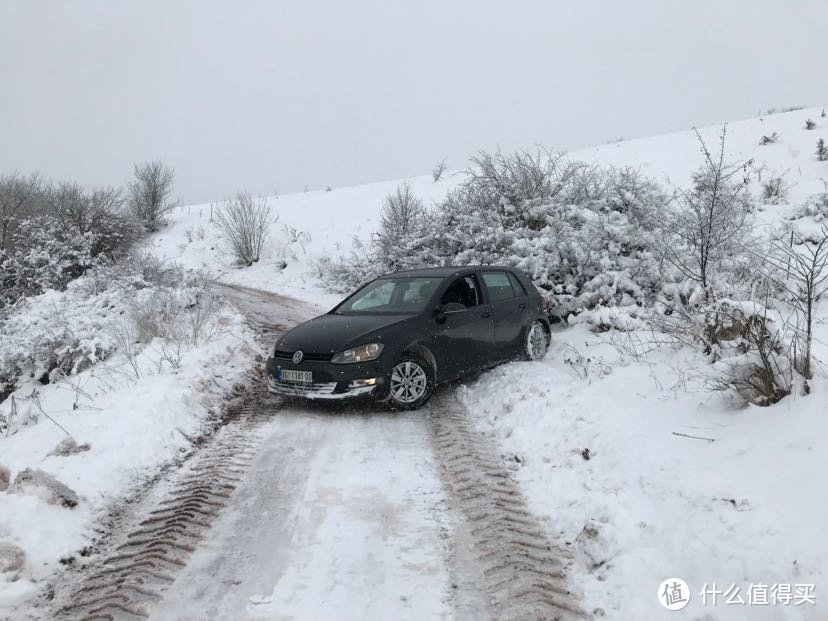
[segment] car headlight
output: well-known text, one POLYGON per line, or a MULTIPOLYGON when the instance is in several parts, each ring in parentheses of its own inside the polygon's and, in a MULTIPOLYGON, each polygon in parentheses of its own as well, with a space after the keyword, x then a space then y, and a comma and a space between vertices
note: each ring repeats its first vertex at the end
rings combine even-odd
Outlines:
POLYGON ((378 358, 384 346, 380 343, 371 343, 343 351, 334 355, 331 362, 337 364, 343 364, 356 363, 374 360, 378 358))

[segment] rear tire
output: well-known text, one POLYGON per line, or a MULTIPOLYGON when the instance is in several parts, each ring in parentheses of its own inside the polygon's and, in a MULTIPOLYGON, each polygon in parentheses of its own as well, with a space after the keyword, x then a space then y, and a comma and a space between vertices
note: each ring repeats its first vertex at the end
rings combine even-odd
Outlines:
POLYGON ((524 359, 532 361, 540 360, 546 355, 549 345, 550 338, 546 328, 542 321, 536 319, 527 330, 524 343, 524 359))
POLYGON ((389 377, 389 389, 388 402, 392 408, 402 410, 414 410, 422 406, 431 398, 435 385, 435 374, 433 369, 427 361, 416 354, 410 353, 404 353, 393 368, 389 377))

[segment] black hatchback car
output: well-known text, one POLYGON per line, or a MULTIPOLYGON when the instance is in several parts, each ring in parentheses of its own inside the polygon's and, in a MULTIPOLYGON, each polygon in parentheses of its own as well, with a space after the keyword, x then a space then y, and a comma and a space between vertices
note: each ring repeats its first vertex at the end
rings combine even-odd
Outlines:
POLYGON ((368 395, 402 409, 416 409, 428 401, 436 384, 456 379, 467 373, 520 357, 535 360, 545 356, 549 342, 550 328, 544 300, 526 275, 515 268, 490 266, 435 268, 389 274, 367 283, 329 312, 294 328, 278 339, 266 363, 269 391, 276 394, 317 399, 344 399, 368 395))

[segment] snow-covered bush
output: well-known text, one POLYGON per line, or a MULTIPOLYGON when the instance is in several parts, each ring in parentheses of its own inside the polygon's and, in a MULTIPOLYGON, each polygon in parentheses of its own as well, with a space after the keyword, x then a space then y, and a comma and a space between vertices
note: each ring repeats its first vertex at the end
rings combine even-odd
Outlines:
POLYGON ((175 174, 173 169, 160 161, 153 161, 134 164, 134 178, 128 185, 128 204, 133 214, 143 225, 148 232, 156 231, 165 223, 165 217, 176 205, 170 201, 173 190, 173 185, 175 174))
POLYGON ((68 236, 63 234, 58 223, 49 217, 30 218, 20 223, 13 236, 15 240, 12 252, 4 253, 0 257, 0 307, 8 306, 26 297, 39 294, 49 289, 64 289, 70 281, 81 275, 95 263, 93 253, 94 237, 91 233, 68 236))
POLYGON ((136 341, 145 344, 151 343, 154 339, 159 338, 188 347, 195 347, 212 335, 218 328, 216 318, 220 305, 218 298, 209 288, 209 281, 203 274, 186 274, 176 286, 151 287, 137 291, 128 303, 129 315, 136 341))
POLYGON ((812 218, 816 223, 821 223, 828 219, 828 192, 822 193, 810 196, 802 205, 798 207, 792 215, 793 220, 804 218, 812 218))
POLYGON ((693 175, 693 183, 690 189, 677 192, 659 220, 661 230, 659 236, 663 258, 681 275, 699 284, 707 297, 713 295, 712 289, 717 276, 728 270, 729 264, 738 263, 741 250, 750 229, 753 204, 747 189, 749 181, 747 172, 750 162, 731 166, 724 161, 726 130, 725 126, 721 132, 719 153, 713 155, 698 134, 704 156, 704 164, 693 175))
POLYGON ((394 192, 386 196, 381 213, 380 228, 375 237, 375 244, 378 251, 385 271, 396 271, 406 266, 401 251, 409 247, 423 236, 426 225, 426 210, 421 200, 417 198, 407 181, 398 186, 394 192))
POLYGON ((820 138, 817 143, 816 157, 820 161, 828 161, 828 146, 826 146, 824 139, 820 138))
POLYGON ((37 174, 26 176, 16 173, 0 175, 0 251, 11 251, 14 233, 18 223, 25 218, 30 216, 35 207, 36 199, 41 190, 41 180, 37 174))
POLYGON ((120 188, 112 187, 100 187, 87 191, 76 183, 61 183, 55 186, 49 186, 44 193, 44 212, 55 224, 54 229, 61 238, 66 239, 75 236, 90 236, 92 240, 91 256, 103 255, 112 258, 123 255, 142 235, 140 224, 125 207, 120 188))
POLYGON ((18 209, 4 250, 0 249, 0 309, 26 297, 39 294, 49 289, 62 289, 73 279, 83 274, 94 265, 122 257, 142 235, 142 229, 124 208, 119 188, 100 188, 87 191, 76 183, 48 184, 44 185, 35 177, 37 183, 26 209, 18 209), (19 217, 25 212, 27 217, 19 217))
POLYGON ((786 173, 772 173, 766 180, 762 181, 762 199, 764 203, 771 204, 778 204, 786 201, 790 189, 790 185, 786 177, 786 173))
POLYGON ((349 255, 334 258, 328 257, 322 257, 315 264, 318 278, 330 290, 339 293, 350 292, 383 273, 382 263, 377 259, 375 247, 366 245, 359 239, 355 237, 349 255))
POLYGON ((550 300, 552 315, 561 318, 586 308, 610 305, 637 305, 654 298, 661 285, 652 232, 655 214, 667 200, 657 183, 643 177, 635 168, 599 168, 568 160, 560 155, 519 153, 508 155, 480 153, 463 184, 448 194, 445 200, 415 217, 411 226, 395 228, 402 234, 379 233, 368 246, 358 241, 347 258, 322 260, 318 265, 321 280, 338 291, 348 290, 388 269, 401 269, 454 264, 506 264, 523 269, 550 300))
POLYGON ((186 273, 176 265, 165 268, 161 262, 144 257, 115 264, 97 266, 82 276, 68 283, 64 290, 52 289, 20 301, 8 308, 0 321, 0 394, 29 378, 45 382, 83 370, 121 348, 129 359, 129 351, 137 352, 158 337, 186 351, 202 343, 221 329, 220 302, 209 288, 209 280, 202 274, 186 273))
POLYGON ((0 389, 15 385, 19 378, 32 378, 47 382, 54 371, 67 374, 84 369, 111 353, 116 346, 105 330, 109 321, 120 312, 124 312, 123 291, 125 284, 121 281, 111 281, 111 287, 104 292, 90 295, 85 276, 74 281, 63 291, 52 290, 21 301, 13 307, 6 318, 0 322, 0 389))
POLYGON ((715 313, 708 313, 708 331, 718 330, 717 339, 718 360, 713 367, 721 373, 720 385, 733 390, 746 402, 761 406, 772 405, 792 392, 794 372, 790 351, 791 336, 785 326, 768 308, 760 304, 723 300, 718 303, 715 313))
POLYGON ((779 137, 778 133, 774 131, 770 136, 766 135, 763 135, 760 140, 759 144, 763 146, 765 145, 772 144, 778 142, 779 137))
POLYGON ((227 200, 215 213, 215 224, 233 256, 239 265, 250 266, 259 260, 263 248, 269 234, 270 216, 270 206, 266 199, 255 200, 248 192, 239 192, 235 198, 227 200))

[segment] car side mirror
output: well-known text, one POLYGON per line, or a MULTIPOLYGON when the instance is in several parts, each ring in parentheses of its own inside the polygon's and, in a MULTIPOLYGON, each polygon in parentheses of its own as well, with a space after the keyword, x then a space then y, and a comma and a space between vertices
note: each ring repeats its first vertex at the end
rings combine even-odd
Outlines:
POLYGON ((455 314, 465 312, 468 310, 466 306, 460 303, 452 302, 454 303, 448 303, 442 306, 440 310, 445 315, 455 314))

